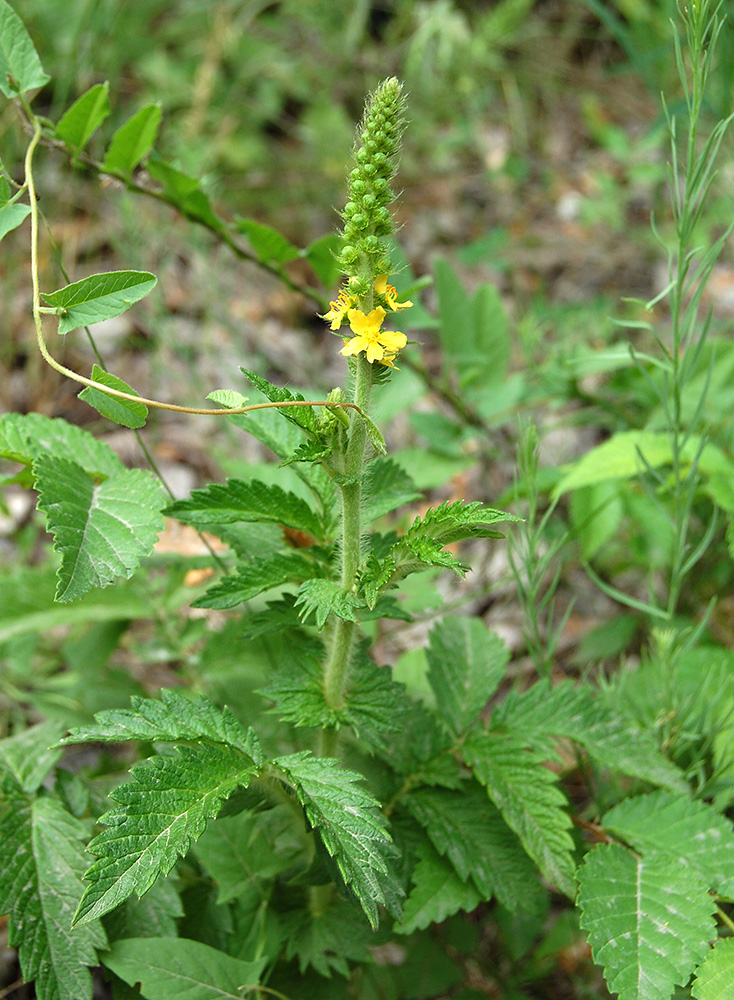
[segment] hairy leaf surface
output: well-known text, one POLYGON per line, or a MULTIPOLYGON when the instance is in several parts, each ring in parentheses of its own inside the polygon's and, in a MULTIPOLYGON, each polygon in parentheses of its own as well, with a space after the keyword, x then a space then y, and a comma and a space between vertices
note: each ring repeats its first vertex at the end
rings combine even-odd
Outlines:
POLYGON ((704 883, 691 869, 663 857, 638 858, 618 844, 599 845, 588 853, 579 871, 581 926, 588 931, 593 957, 603 968, 610 990, 619 994, 621 1000, 669 1000, 675 985, 685 985, 694 969, 708 953, 710 938, 715 936, 713 913, 715 904, 704 883))
POLYGON ((547 879, 571 897, 575 894, 573 844, 569 831, 571 824, 565 797, 556 784, 556 775, 544 765, 551 754, 528 748, 527 741, 514 733, 490 732, 471 732, 464 746, 463 755, 510 827, 515 831, 529 855, 534 859, 547 879))
POLYGON ((10 808, 0 821, 0 914, 10 914, 10 945, 18 947, 23 976, 28 981, 34 980, 39 1000, 92 1000, 92 982, 88 967, 98 964, 95 949, 105 947, 107 941, 98 921, 72 931, 71 918, 82 893, 81 877, 86 863, 83 842, 87 834, 83 824, 67 813, 57 801, 48 797, 34 800, 19 795, 10 799, 10 808))
POLYGON ((33 466, 40 495, 38 507, 47 514, 48 529, 54 536, 55 548, 61 555, 56 599, 62 602, 77 600, 94 587, 106 587, 118 576, 129 578, 145 556, 149 555, 163 523, 160 513, 165 501, 161 487, 152 474, 139 469, 122 470, 99 484, 77 463, 61 458, 49 456, 36 459, 33 466))
POLYGON ((289 583, 300 583, 324 572, 322 565, 302 553, 295 551, 284 553, 277 553, 270 557, 254 559, 250 562, 239 566, 236 575, 226 576, 210 587, 204 595, 191 604, 195 607, 222 609, 233 607, 249 600, 266 590, 289 583))

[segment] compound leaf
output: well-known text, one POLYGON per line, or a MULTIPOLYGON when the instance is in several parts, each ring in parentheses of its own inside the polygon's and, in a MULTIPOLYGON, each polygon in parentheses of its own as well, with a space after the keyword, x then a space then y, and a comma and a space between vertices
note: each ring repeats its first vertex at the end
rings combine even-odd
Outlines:
POLYGON ((51 79, 44 71, 37 53, 29 36, 20 18, 5 0, 0 0, 0 90, 9 99, 33 89, 42 87, 51 79))
POLYGON ((509 910, 532 910, 537 902, 539 885, 532 862, 515 835, 478 784, 471 783, 456 791, 442 788, 423 788, 411 794, 406 801, 409 810, 425 829, 435 849, 450 862, 462 881, 472 881, 484 901, 495 896, 509 910))
POLYGON ((363 777, 352 771, 338 767, 334 758, 315 758, 307 751, 274 760, 272 766, 284 774, 293 787, 310 823, 322 841, 328 853, 335 861, 345 883, 355 895, 373 927, 378 923, 378 905, 383 904, 393 910, 401 891, 387 864, 386 856, 394 851, 379 805, 369 792, 358 786, 363 777))
POLYGON ((193 491, 189 499, 178 501, 168 507, 165 513, 186 523, 205 526, 210 524, 254 521, 275 523, 299 530, 321 540, 323 532, 320 521, 305 501, 293 493, 274 485, 268 485, 256 480, 247 482, 239 479, 229 479, 226 484, 210 484, 207 488, 193 491))
POLYGON ((125 270, 94 274, 51 293, 43 293, 42 297, 51 306, 60 309, 58 334, 62 335, 81 327, 91 325, 120 315, 150 292, 157 283, 156 275, 143 271, 125 270))
POLYGON ((288 583, 300 583, 323 571, 317 562, 299 552, 277 553, 270 558, 254 559, 249 563, 240 566, 236 575, 224 577, 207 590, 205 594, 192 603, 193 607, 224 609, 246 602, 265 590, 288 583))
POLYGON ((161 109, 159 104, 150 104, 140 109, 115 132, 102 164, 102 170, 114 173, 130 174, 149 153, 155 141, 161 119, 161 109))
POLYGON ((109 795, 118 805, 100 817, 99 823, 107 827, 89 843, 89 851, 99 856, 85 875, 89 882, 74 918, 74 923, 85 923, 107 912, 134 893, 141 897, 154 883, 158 877, 169 872, 179 856, 184 855, 203 832, 209 820, 217 815, 223 802, 240 786, 246 787, 259 770, 251 757, 236 747, 220 744, 202 743, 195 747, 180 746, 175 756, 155 757, 133 767, 130 772, 130 781, 114 789, 109 795))
POLYGON ((301 975, 311 966, 323 976, 330 977, 332 969, 348 978, 349 972, 349 961, 371 963, 372 957, 368 947, 373 943, 373 932, 356 909, 344 900, 338 899, 321 912, 313 914, 309 909, 295 910, 282 918, 286 934, 285 960, 297 957, 301 975))
POLYGON ((485 786, 490 797, 547 879, 571 897, 575 894, 573 844, 569 831, 571 820, 566 809, 566 798, 556 784, 556 775, 544 765, 550 755, 534 747, 529 749, 526 739, 515 733, 488 730, 484 732, 472 731, 464 745, 463 754, 479 782, 485 786))
POLYGON ((410 876, 414 886, 404 904, 402 921, 395 929, 397 933, 408 934, 415 930, 424 929, 433 923, 439 923, 460 910, 470 912, 482 902, 483 897, 472 882, 462 880, 452 865, 428 844, 422 843, 418 850, 418 863, 410 876))
POLYGON ((654 852, 683 867, 689 867, 720 894, 729 897, 734 896, 734 831, 731 823, 708 804, 682 795, 677 796, 665 791, 658 791, 650 794, 636 796, 624 800, 603 816, 603 827, 623 838, 636 850, 646 854, 654 852))
POLYGON ((658 855, 641 859, 619 845, 605 843, 588 852, 578 874, 580 887, 578 902, 581 909, 581 926, 588 931, 593 957, 602 966, 610 990, 619 994, 621 1000, 669 1000, 675 986, 686 984, 693 970, 706 957, 709 939, 715 937, 714 911, 715 903, 705 884, 692 869, 658 855))
POLYGON ((41 1000, 92 1000, 92 982, 88 967, 97 964, 95 949, 106 947, 105 935, 98 921, 73 931, 70 927, 70 916, 82 893, 81 876, 86 863, 82 841, 86 836, 84 825, 66 812, 59 802, 49 797, 32 800, 11 794, 10 807, 0 821, 0 912, 10 914, 10 945, 18 947, 23 976, 28 981, 35 980, 36 995, 41 1000))
POLYGON ((480 619, 467 617, 444 618, 431 632, 427 654, 429 666, 428 678, 435 693, 439 714, 455 735, 461 735, 473 724, 502 679, 509 657, 509 652, 500 638, 484 626, 480 619))
POLYGON ((150 553, 162 524, 161 510, 165 501, 160 485, 150 472, 134 469, 124 470, 99 483, 75 462, 49 455, 37 459, 32 466, 40 496, 37 508, 46 512, 48 530, 54 535, 55 550, 61 553, 56 599, 64 603, 78 599, 94 587, 106 587, 118 576, 129 578, 142 559, 150 553))
POLYGON ((77 150, 82 150, 96 130, 108 116, 110 112, 108 97, 109 84, 106 82, 92 87, 75 102, 64 114, 56 126, 56 136, 63 142, 77 150))
POLYGON ((103 964, 131 986, 140 983, 142 996, 150 1000, 242 1000, 244 987, 256 988, 267 960, 244 962, 201 942, 177 937, 129 938, 114 942, 109 950, 100 956, 103 964))

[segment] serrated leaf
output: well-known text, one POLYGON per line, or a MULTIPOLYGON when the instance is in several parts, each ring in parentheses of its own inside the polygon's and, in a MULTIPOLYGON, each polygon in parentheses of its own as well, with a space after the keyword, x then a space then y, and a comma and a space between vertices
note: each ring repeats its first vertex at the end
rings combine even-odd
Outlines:
POLYGON ((289 240, 276 230, 271 227, 250 219, 240 219, 236 220, 236 229, 247 237, 259 259, 268 264, 282 265, 301 256, 299 250, 289 240))
POLYGON ((62 602, 77 600, 94 587, 106 587, 118 576, 129 578, 142 559, 150 553, 162 524, 161 510, 165 503, 161 486, 150 473, 138 469, 124 470, 99 483, 74 462, 51 456, 38 458, 33 465, 39 497, 38 508, 46 512, 48 529, 54 536, 55 548, 62 556, 56 599, 62 602))
POLYGON ((33 89, 42 87, 51 79, 44 71, 37 53, 29 36, 20 18, 5 0, 0 0, 0 90, 9 99, 33 89))
POLYGON ((427 654, 429 665, 428 678, 435 693, 439 714, 456 735, 461 735, 474 723, 503 678, 509 658, 509 651, 496 633, 492 632, 477 618, 445 618, 431 632, 427 654))
POLYGON ((689 867, 720 894, 729 897, 734 896, 734 830, 731 823, 708 804, 681 795, 677 796, 665 791, 658 791, 650 794, 636 796, 624 800, 604 815, 602 822, 605 829, 623 838, 642 854, 655 853, 684 867, 689 867))
POLYGON ((115 132, 102 164, 102 171, 130 174, 148 154, 154 145, 161 119, 161 109, 159 104, 150 104, 140 109, 115 132))
MULTIPOLYGON (((148 409, 142 402, 138 403, 108 395, 98 389, 91 387, 87 387, 79 393, 79 397, 93 407, 103 416, 121 425, 132 429, 143 427, 147 421, 148 409)), ((94 364, 91 375, 91 379, 111 388, 135 395, 139 395, 129 384, 94 364)))
POLYGON ((542 740, 550 736, 574 740, 604 767, 682 792, 688 788, 685 780, 678 768, 665 758, 649 731, 633 727, 628 720, 615 713, 613 707, 596 698, 591 688, 565 681, 553 687, 543 679, 521 694, 512 692, 493 713, 493 725, 506 726, 519 733, 535 733, 542 740))
POLYGON ((64 114, 56 126, 56 135, 58 139, 77 150, 83 149, 93 134, 110 113, 108 97, 109 84, 106 82, 92 87, 75 102, 64 114))
POLYGON ((355 415, 355 419, 361 419, 364 421, 368 438, 374 449, 381 455, 385 455, 387 450, 384 438, 376 423, 365 413, 355 415))
POLYGON ((22 790, 27 793, 32 794, 36 792, 51 769, 58 761, 62 751, 53 747, 59 738, 63 730, 59 723, 52 721, 47 721, 30 727, 10 737, 0 740, 0 764, 4 764, 13 776, 22 790))
POLYGON ((300 586, 296 596, 295 606, 300 607, 299 616, 305 621, 314 614, 317 627, 321 629, 331 613, 345 621, 354 622, 358 620, 356 612, 360 602, 358 597, 354 594, 345 590, 335 581, 323 579, 309 579, 300 586))
POLYGON ((153 938, 158 937, 177 937, 177 920, 184 915, 182 902, 171 880, 160 878, 141 899, 129 898, 111 913, 105 916, 104 925, 111 940, 116 941, 124 938, 137 937, 153 938))
POLYGON ((691 988, 691 995, 698 1000, 734 1000, 734 938, 727 938, 717 940, 698 969, 691 988))
POLYGON ((191 603, 193 607, 221 609, 230 608, 249 600, 266 590, 288 583, 298 583, 324 572, 323 568, 312 559, 298 552, 276 553, 272 558, 257 559, 240 566, 236 575, 224 577, 207 590, 203 596, 191 603))
POLYGON ((271 764, 284 774, 292 785, 309 821, 334 860, 345 883, 355 895, 373 927, 378 925, 378 905, 392 905, 402 893, 387 864, 386 856, 394 851, 378 802, 358 784, 363 777, 352 771, 337 767, 334 758, 314 758, 307 751, 274 760, 271 764))
POLYGON ((160 183, 167 198, 187 218, 200 222, 216 231, 222 231, 225 227, 224 222, 213 210, 209 196, 204 190, 199 179, 191 176, 154 155, 148 160, 147 169, 150 175, 160 183))
POLYGON ((218 390, 214 390, 207 395, 206 399, 219 403, 223 408, 230 409, 235 409, 244 406, 247 402, 247 397, 235 390, 222 389, 218 390))
POLYGON ((31 212, 30 206, 21 202, 5 203, 0 208, 0 240, 6 235, 20 226, 31 212))
MULTIPOLYGON (((276 386, 255 373, 240 366, 240 370, 250 383, 261 392, 269 401, 280 403, 285 402, 294 403, 305 402, 305 397, 299 393, 293 393, 282 387, 276 386)), ((319 438, 320 426, 318 416, 311 406, 289 406, 278 409, 279 415, 319 438)), ((287 453, 282 455, 276 450, 280 457, 287 457, 287 453)))
POLYGON ((471 731, 464 745, 463 755, 507 823, 517 834, 526 850, 548 880, 571 897, 575 894, 573 844, 569 831, 571 824, 565 797, 556 784, 556 775, 544 766, 548 757, 536 748, 529 749, 525 740, 516 734, 489 731, 481 732, 471 731))
POLYGON ((75 923, 85 923, 109 911, 133 893, 142 896, 160 875, 168 874, 179 856, 184 855, 203 832, 209 820, 216 816, 225 800, 239 787, 246 787, 259 770, 249 756, 237 748, 228 745, 202 743, 196 747, 178 746, 176 756, 154 757, 130 770, 131 780, 113 790, 109 796, 118 804, 98 820, 106 828, 90 842, 88 850, 99 857, 84 876, 90 883, 85 891, 74 919, 75 923))
POLYGON ((97 964, 95 948, 105 948, 106 938, 98 922, 76 930, 70 930, 70 915, 82 893, 81 875, 86 864, 82 840, 87 836, 84 825, 67 813, 57 801, 48 797, 32 800, 18 797, 0 822, 0 913, 10 915, 10 945, 18 947, 22 973, 27 981, 35 980, 36 995, 41 1000, 92 1000, 92 982, 87 966, 97 964))
POLYGON ((398 463, 391 459, 379 456, 367 465, 363 493, 362 513, 366 524, 408 503, 418 500, 421 495, 410 477, 398 463))
POLYGON ((51 306, 62 310, 59 316, 59 334, 63 335, 80 327, 92 325, 120 315, 150 292, 157 283, 156 275, 143 271, 124 270, 94 274, 50 293, 42 293, 43 299, 51 306))
POLYGON ((330 977, 333 969, 345 977, 349 976, 349 961, 371 964, 372 958, 369 948, 373 938, 372 931, 356 909, 343 900, 338 899, 322 912, 313 913, 306 909, 292 911, 281 918, 286 934, 285 959, 298 958, 299 972, 303 975, 312 966, 321 976, 330 977))
POLYGON ((173 690, 161 689, 161 700, 131 697, 131 709, 115 709, 96 713, 96 724, 72 729, 67 737, 59 741, 59 746, 84 742, 123 742, 131 740, 147 742, 173 742, 205 739, 240 749, 260 766, 264 760, 253 730, 246 732, 229 709, 219 710, 207 699, 202 696, 192 700, 173 690))
POLYGON ((131 986, 141 984, 141 994, 149 1000, 242 1000, 243 987, 256 988, 267 959, 250 962, 244 962, 208 945, 189 939, 172 937, 168 938, 130 938, 114 942, 109 950, 100 956, 104 965, 131 986))
POLYGON ((442 921, 461 910, 471 913, 482 901, 482 895, 471 882, 463 881, 456 872, 455 868, 429 845, 424 843, 418 849, 418 863, 410 876, 414 886, 404 904, 402 922, 394 929, 397 933, 408 934, 442 921))
POLYGON ((694 968, 703 960, 709 949, 708 940, 716 935, 712 913, 716 906, 705 885, 691 869, 656 855, 641 859, 617 844, 599 845, 587 854, 578 874, 580 888, 578 902, 581 909, 581 926, 588 931, 593 957, 603 968, 610 990, 619 994, 621 1000, 669 1000, 675 986, 686 984, 694 968))
POLYGON ((239 479, 229 479, 226 484, 210 484, 207 488, 193 491, 189 499, 177 501, 166 509, 165 513, 186 523, 202 526, 210 524, 254 521, 275 523, 306 532, 319 540, 323 537, 321 522, 305 501, 292 492, 286 491, 275 485, 268 485, 256 480, 247 482, 239 479))
POLYGON ((121 472, 125 468, 118 456, 103 442, 95 438, 88 432, 59 418, 49 418, 37 413, 22 414, 13 413, 0 416, 0 458, 21 463, 30 467, 34 459, 47 455, 53 455, 71 459, 87 472, 96 476, 109 477, 121 472))

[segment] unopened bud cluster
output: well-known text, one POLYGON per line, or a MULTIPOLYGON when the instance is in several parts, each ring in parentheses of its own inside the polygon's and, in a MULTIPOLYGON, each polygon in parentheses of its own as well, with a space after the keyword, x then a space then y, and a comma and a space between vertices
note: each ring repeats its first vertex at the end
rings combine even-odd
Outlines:
POLYGON ((354 153, 356 164, 349 176, 347 203, 342 214, 344 221, 343 244, 339 257, 340 268, 349 278, 349 292, 356 297, 369 295, 377 275, 391 272, 391 262, 383 239, 394 230, 389 205, 394 197, 389 184, 396 170, 396 161, 404 125, 402 85, 396 78, 389 78, 381 83, 370 96, 357 135, 354 153))

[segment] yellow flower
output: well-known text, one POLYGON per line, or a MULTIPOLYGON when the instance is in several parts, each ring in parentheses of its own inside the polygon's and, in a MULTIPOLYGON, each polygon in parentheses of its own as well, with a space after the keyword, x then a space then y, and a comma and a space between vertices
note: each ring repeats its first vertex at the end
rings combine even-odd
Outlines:
POLYGON ((369 362, 379 361, 392 367, 397 352, 407 344, 407 337, 401 332, 380 330, 386 314, 382 307, 377 307, 365 315, 361 310, 352 308, 347 311, 350 327, 355 336, 346 342, 340 353, 346 356, 357 354, 364 351, 369 362))
POLYGON ((330 310, 321 317, 331 323, 330 328, 333 332, 339 329, 347 313, 354 306, 356 299, 352 296, 348 295, 345 289, 341 289, 338 294, 337 301, 330 301, 330 310))
POLYGON ((387 283, 387 274, 378 275, 374 285, 375 291, 380 295, 384 297, 389 308, 393 311, 412 307, 412 301, 399 302, 397 299, 397 291, 395 287, 387 283))

